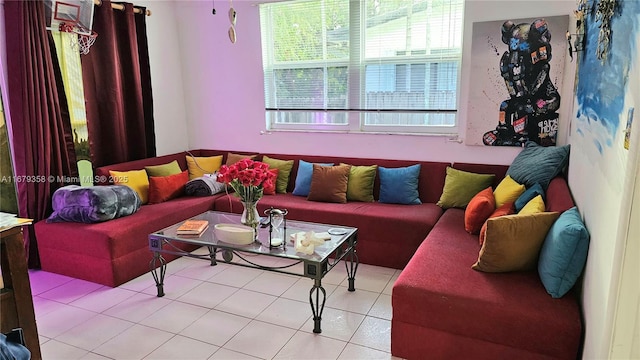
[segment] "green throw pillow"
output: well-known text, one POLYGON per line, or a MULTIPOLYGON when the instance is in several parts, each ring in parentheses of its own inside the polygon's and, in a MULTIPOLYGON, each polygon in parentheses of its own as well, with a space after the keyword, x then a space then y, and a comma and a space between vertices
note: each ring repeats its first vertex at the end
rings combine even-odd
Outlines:
POLYGON ((479 174, 458 170, 447 166, 445 182, 442 195, 437 203, 437 205, 443 208, 465 208, 470 201, 475 195, 493 184, 495 175, 491 174, 479 174))
MULTIPOLYGON (((373 192, 374 188, 374 183, 377 170, 377 165, 372 165, 370 166, 351 166, 348 182, 347 193, 347 200, 350 201, 373 202, 374 200, 373 192)), ((348 165, 343 163, 340 165, 348 165)))
POLYGON ((177 161, 175 160, 167 164, 150 166, 145 166, 145 169, 149 177, 154 176, 159 177, 163 177, 178 174, 180 174, 182 171, 177 161))
POLYGON ((265 155, 262 160, 262 162, 266 163, 270 169, 278 169, 278 176, 276 182, 276 193, 286 193, 290 174, 294 164, 294 160, 282 160, 269 157, 265 155))

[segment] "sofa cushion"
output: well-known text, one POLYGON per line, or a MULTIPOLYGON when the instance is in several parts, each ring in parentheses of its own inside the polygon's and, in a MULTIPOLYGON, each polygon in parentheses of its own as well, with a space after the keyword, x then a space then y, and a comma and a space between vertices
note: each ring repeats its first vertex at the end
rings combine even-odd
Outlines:
MULTIPOLYGON (((263 197, 258 203, 258 209, 261 213, 270 207, 288 210, 287 220, 296 220, 328 224, 358 227, 358 239, 357 252, 360 262, 399 269, 404 267, 442 214, 442 209, 431 202, 418 205, 386 204, 375 202, 371 203, 363 202, 331 203, 309 201, 305 198, 289 193, 263 197)), ((242 213, 242 205, 237 198, 229 195, 224 195, 216 200, 215 207, 216 211, 228 211, 236 213, 242 213)), ((288 222, 287 232, 296 230, 288 222)))
POLYGON ((541 195, 544 202, 545 196, 544 191, 539 183, 537 183, 532 186, 524 191, 516 200, 514 204, 516 212, 518 212, 530 201, 537 196, 541 195))
POLYGON ((538 265, 538 272, 547 292, 554 298, 559 298, 563 296, 572 288, 582 272, 586 261, 589 245, 589 234, 583 223, 577 208, 573 207, 560 215, 549 231, 541 250, 538 265))
MULTIPOLYGON (((392 294, 393 323, 400 322, 450 335, 441 346, 449 349, 464 346, 467 340, 476 340, 518 349, 529 356, 517 358, 543 359, 547 358, 576 359, 581 345, 582 328, 580 308, 575 296, 566 296, 560 299, 553 299, 546 293, 536 271, 502 273, 498 274, 475 271, 469 266, 478 259, 478 246, 476 237, 464 231, 464 209, 450 209, 445 212, 415 253, 394 284, 392 294)), ((444 353, 439 358, 470 358, 466 349, 461 349, 459 357, 444 353)), ((478 354, 474 357, 486 358, 485 354, 478 354)), ((392 324, 392 337, 396 325, 392 324)), ((431 344, 428 340, 423 338, 423 342, 431 344)))
POLYGON ((289 180, 290 174, 294 164, 294 160, 284 160, 272 158, 265 155, 261 160, 268 165, 270 169, 278 169, 278 174, 276 182, 276 193, 286 193, 287 187, 289 180))
POLYGON ((159 203, 182 196, 185 190, 185 186, 189 179, 188 171, 186 170, 180 173, 168 176, 149 176, 149 204, 159 203))
POLYGON ((185 158, 186 159, 189 175, 189 180, 204 176, 206 174, 212 174, 221 168, 223 156, 222 155, 205 157, 195 157, 187 155, 185 158))
MULTIPOLYGON (((374 195, 373 195, 375 179, 377 170, 377 165, 372 165, 370 166, 351 166, 348 183, 347 192, 347 200, 351 201, 374 202, 374 195)), ((348 164, 341 163, 341 165, 346 165, 348 164)))
POLYGON ((544 201, 541 195, 537 195, 537 196, 530 200, 518 213, 519 214, 530 214, 544 212, 545 210, 545 206, 544 201))
POLYGON ((540 250, 549 229, 558 217, 558 212, 545 212, 541 213, 522 215, 509 215, 488 219, 485 240, 480 251, 477 262, 472 267, 472 269, 487 272, 503 272, 531 270, 535 268, 540 250))
POLYGON ((487 187, 486 189, 480 192, 473 197, 465 210, 465 230, 471 234, 479 234, 480 231, 483 225, 489 217, 496 209, 496 204, 494 194, 491 187, 487 187))
POLYGON ((177 161, 175 160, 167 164, 145 166, 145 171, 147 172, 147 176, 155 176, 159 177, 173 175, 181 173, 182 171, 177 161))
POLYGON ((138 194, 143 205, 148 202, 148 197, 149 181, 147 173, 145 170, 139 170, 123 171, 125 172, 110 170, 109 172, 114 184, 117 185, 124 185, 128 186, 134 190, 138 194))
MULTIPOLYGON (((292 194, 299 196, 308 196, 310 191, 311 184, 314 171, 314 164, 303 160, 299 160, 298 164, 298 168, 295 181, 295 186, 292 194)), ((320 163, 317 165, 328 166, 333 166, 333 163, 320 163)))
POLYGON ((69 185, 60 188, 55 191, 52 197, 52 206, 54 211, 46 221, 50 223, 59 222, 68 222, 93 223, 102 222, 133 214, 140 208, 141 204, 140 198, 134 190, 129 187, 121 185, 101 186, 82 187, 75 185, 69 185))
POLYGON ((347 165, 331 166, 325 166, 318 164, 313 164, 313 172, 308 200, 314 201, 340 203, 347 203, 347 188, 350 169, 351 166, 347 165))
POLYGON ((491 174, 480 174, 463 171, 448 167, 446 171, 446 175, 445 182, 442 194, 437 204, 443 208, 462 208, 466 207, 470 200, 479 192, 492 185, 495 175, 491 174))
POLYGON ((379 167, 380 179, 380 195, 379 202, 383 203, 402 204, 421 204, 418 187, 421 164, 417 164, 407 167, 393 168, 379 167))
POLYGON ((551 180, 563 171, 569 160, 570 145, 555 147, 543 147, 532 141, 528 141, 525 145, 524 149, 517 155, 507 171, 507 175, 510 175, 515 181, 528 187, 530 187, 538 183, 546 190, 551 180))
POLYGON ((525 190, 525 186, 520 184, 515 181, 508 175, 499 183, 494 192, 496 207, 500 207, 505 203, 511 202, 515 202, 518 198, 525 190))

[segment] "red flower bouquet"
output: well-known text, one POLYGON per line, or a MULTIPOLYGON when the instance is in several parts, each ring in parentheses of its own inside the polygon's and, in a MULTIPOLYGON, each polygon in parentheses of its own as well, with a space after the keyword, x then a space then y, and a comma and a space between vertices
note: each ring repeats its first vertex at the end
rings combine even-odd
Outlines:
POLYGON ((276 175, 269 171, 269 167, 266 163, 250 160, 252 159, 244 159, 230 166, 222 165, 218 172, 217 180, 227 184, 233 188, 236 196, 240 198, 242 202, 257 202, 263 195, 264 187, 272 186, 276 180, 276 175))

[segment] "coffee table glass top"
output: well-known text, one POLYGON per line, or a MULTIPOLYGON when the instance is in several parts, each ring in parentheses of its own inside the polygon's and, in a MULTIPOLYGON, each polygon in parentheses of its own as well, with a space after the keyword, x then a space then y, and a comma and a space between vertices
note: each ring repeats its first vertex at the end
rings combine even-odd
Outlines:
POLYGON ((258 228, 258 240, 248 245, 239 245, 218 240, 214 234, 214 224, 240 224, 240 215, 225 212, 209 211, 191 218, 209 221, 209 228, 199 236, 189 235, 177 235, 176 230, 184 221, 178 223, 151 234, 151 237, 158 237, 176 241, 205 246, 212 246, 222 249, 227 249, 292 259, 323 261, 356 232, 356 228, 344 226, 322 224, 290 220, 286 221, 286 233, 285 237, 286 247, 269 248, 269 227, 258 228), (313 231, 317 233, 328 232, 330 228, 334 234, 333 229, 340 229, 340 235, 331 235, 331 239, 325 241, 323 245, 317 245, 313 254, 307 255, 296 251, 293 243, 290 239, 290 235, 299 232, 313 231))

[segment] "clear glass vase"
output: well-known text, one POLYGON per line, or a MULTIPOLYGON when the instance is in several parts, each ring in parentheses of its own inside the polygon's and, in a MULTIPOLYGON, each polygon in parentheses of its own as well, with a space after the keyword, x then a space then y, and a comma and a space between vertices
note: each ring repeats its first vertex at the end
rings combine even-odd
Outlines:
POLYGON ((258 231, 257 233, 257 228, 260 221, 260 216, 257 209, 257 205, 258 201, 242 201, 243 206, 244 208, 241 217, 241 223, 254 229, 254 239, 257 239, 258 231))

